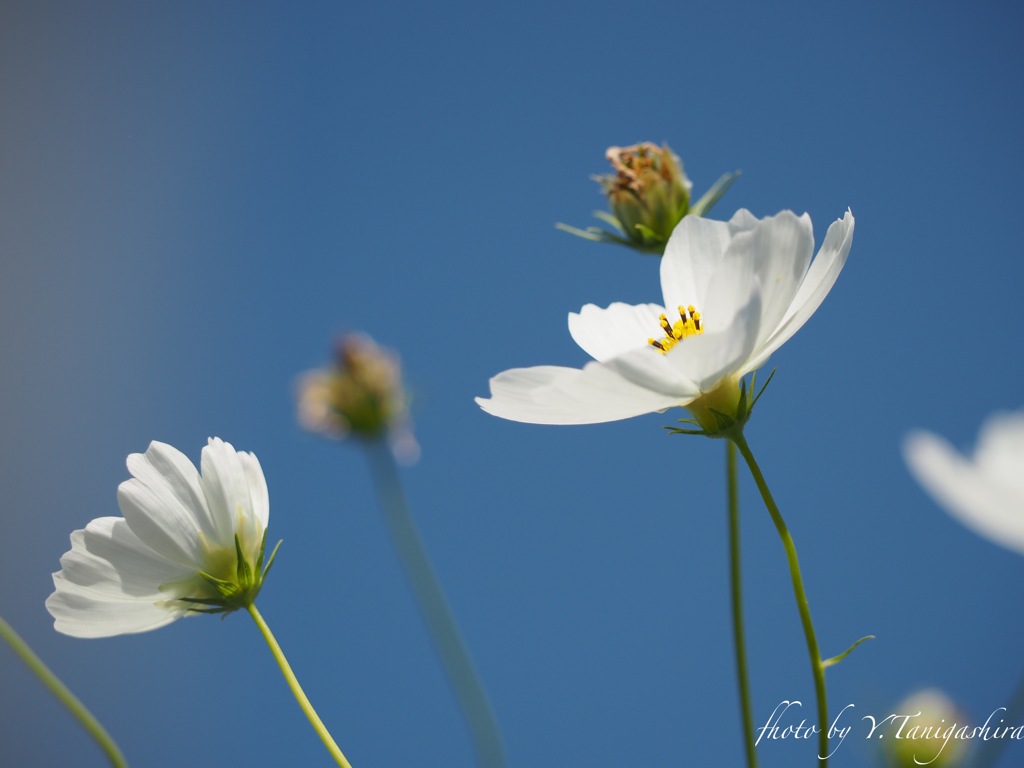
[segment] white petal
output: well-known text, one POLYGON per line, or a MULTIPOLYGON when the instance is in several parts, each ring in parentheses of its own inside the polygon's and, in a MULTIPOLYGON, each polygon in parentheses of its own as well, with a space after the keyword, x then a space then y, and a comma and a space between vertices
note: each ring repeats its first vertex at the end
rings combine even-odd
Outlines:
POLYGON ((1002 546, 1024 554, 1024 500, 1010 489, 995 483, 951 447, 945 440, 926 432, 916 432, 909 435, 904 442, 904 455, 911 472, 922 486, 955 517, 976 533, 1002 546))
POLYGON ((181 513, 179 502, 165 486, 150 487, 138 479, 131 479, 120 484, 118 488, 118 501, 121 512, 134 534, 149 547, 172 561, 183 564, 199 564, 201 558, 199 546, 199 529, 194 517, 181 513))
POLYGON ((542 424, 584 424, 614 421, 665 409, 680 403, 678 398, 642 387, 630 382, 604 364, 593 362, 581 369, 547 366, 507 370, 490 380, 492 397, 475 399, 481 408, 492 415, 515 421, 542 424))
POLYGON ((264 529, 269 524, 269 495, 266 480, 260 464, 255 454, 248 452, 239 452, 239 458, 245 473, 252 503, 253 514, 264 529))
POLYGON ((741 297, 742 303, 728 326, 716 332, 710 331, 684 339, 669 351, 664 357, 680 375, 694 382, 701 392, 710 392, 725 378, 736 375, 742 368, 752 351, 757 337, 761 314, 761 302, 759 286, 755 278, 747 287, 747 294, 741 297))
POLYGON ((123 518, 104 517, 91 521, 85 530, 77 530, 71 535, 72 548, 61 557, 62 570, 54 575, 55 591, 45 603, 55 620, 55 628, 63 633, 83 637, 96 637, 143 631, 168 623, 184 613, 179 609, 168 609, 163 603, 169 597, 161 589, 161 585, 192 575, 187 570, 156 553, 134 534, 123 518))
POLYGON ((182 615, 168 610, 154 603, 95 598, 61 590, 58 583, 58 590, 47 599, 46 606, 55 620, 54 626, 57 631, 67 635, 83 638, 96 638, 149 631, 170 623, 182 615))
MULTIPOLYGON (((127 460, 128 469, 137 481, 150 490, 154 503, 161 504, 160 519, 166 521, 162 527, 169 529, 169 535, 178 542, 179 548, 196 557, 197 531, 212 537, 215 531, 200 483, 199 473, 192 462, 181 452, 168 444, 152 441, 145 454, 130 454, 127 460)), ((136 491, 135 495, 143 499, 146 495, 136 491)))
POLYGON ((835 282, 845 263, 851 248, 855 222, 851 212, 847 211, 843 219, 837 220, 830 226, 821 248, 813 261, 790 306, 775 331, 766 337, 743 372, 748 372, 761 366, 771 354, 790 338, 809 318, 817 309, 835 282))
POLYGON ((746 209, 740 209, 734 213, 728 223, 731 238, 742 232, 755 228, 762 221, 746 209))
POLYGON ((249 479, 238 454, 230 444, 218 438, 210 438, 207 446, 203 448, 201 458, 201 484, 217 530, 217 544, 230 549, 234 549, 234 536, 240 520, 245 521, 254 519, 252 496, 250 492, 249 479))
POLYGON ((160 588, 165 583, 176 580, 194 573, 188 567, 163 557, 138 538, 123 518, 105 517, 92 520, 84 530, 74 531, 71 536, 72 548, 61 557, 62 571, 68 582, 96 591, 130 598, 139 597, 154 598, 164 594, 160 588))
POLYGON ((705 325, 709 332, 724 327, 723 323, 730 323, 737 290, 749 283, 751 274, 761 285, 761 313, 759 337, 756 343, 760 344, 777 326, 793 300, 807 272, 813 252, 813 228, 809 217, 805 214, 799 218, 790 211, 784 211, 777 215, 764 219, 757 226, 734 237, 713 276, 705 304, 702 308, 705 325))
POLYGON ((694 381, 682 375, 676 366, 671 363, 667 356, 648 344, 640 349, 631 351, 607 361, 604 365, 631 383, 650 391, 673 398, 680 404, 699 396, 700 391, 694 381))
POLYGON ((696 216, 686 216, 673 232, 667 244, 661 263, 661 282, 665 306, 670 313, 679 306, 695 305, 703 313, 706 293, 712 275, 731 239, 730 224, 696 216))
POLYGON ((632 305, 621 303, 614 303, 605 310, 589 303, 578 313, 570 313, 568 320, 569 330, 577 344, 594 359, 602 361, 645 346, 649 338, 662 336, 658 317, 666 311, 656 304, 632 305))
POLYGON ((983 425, 980 431, 974 459, 981 473, 992 483, 1006 488, 1016 494, 1020 504, 1021 513, 1024 517, 1024 411, 1015 413, 997 413, 990 416, 983 425))
POLYGON ((235 521, 240 543, 250 562, 257 562, 269 516, 269 500, 266 482, 260 464, 254 454, 239 451, 237 455, 245 475, 252 511, 250 516, 235 521))

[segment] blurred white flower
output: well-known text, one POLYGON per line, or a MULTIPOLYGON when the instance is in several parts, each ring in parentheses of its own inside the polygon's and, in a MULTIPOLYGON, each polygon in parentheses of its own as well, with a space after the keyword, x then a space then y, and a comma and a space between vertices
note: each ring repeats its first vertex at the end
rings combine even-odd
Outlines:
POLYGON ((954 450, 947 441, 929 432, 915 431, 908 435, 903 444, 904 455, 912 474, 934 499, 963 524, 978 534, 1009 549, 1024 554, 1024 411, 1013 413, 997 413, 990 416, 981 428, 973 457, 967 457, 954 450))
POLYGON ((256 598, 274 555, 263 568, 264 546, 269 513, 267 485, 260 464, 252 453, 236 452, 230 444, 213 437, 202 450, 201 475, 187 457, 172 446, 154 441, 144 454, 130 454, 126 464, 133 478, 120 484, 117 497, 123 517, 99 517, 71 535, 71 549, 61 557, 61 570, 53 575, 55 590, 45 602, 59 632, 78 637, 102 637, 153 630, 191 612, 227 612, 248 606, 256 598))
POLYGON ((595 360, 581 369, 547 366, 507 370, 490 380, 491 398, 476 398, 485 412, 514 421, 550 424, 578 424, 614 421, 678 406, 688 406, 704 424, 700 411, 734 409, 739 399, 738 380, 761 365, 808 320, 830 290, 847 259, 852 242, 854 219, 850 212, 830 226, 819 253, 812 263, 813 231, 810 218, 787 211, 761 220, 742 209, 727 223, 687 215, 671 235, 660 266, 664 305, 614 303, 604 310, 590 303, 569 316, 569 330, 575 341, 595 360))

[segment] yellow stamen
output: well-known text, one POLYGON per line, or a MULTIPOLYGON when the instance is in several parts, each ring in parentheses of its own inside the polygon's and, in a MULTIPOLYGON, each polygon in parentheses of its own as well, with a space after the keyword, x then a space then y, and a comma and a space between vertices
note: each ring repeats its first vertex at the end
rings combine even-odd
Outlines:
POLYGON ((659 315, 659 323, 666 336, 658 340, 649 337, 648 343, 656 348, 663 354, 669 351, 680 341, 686 338, 703 333, 703 329, 701 321, 701 313, 697 311, 693 305, 684 306, 680 305, 677 309, 680 319, 670 324, 665 314, 659 315))

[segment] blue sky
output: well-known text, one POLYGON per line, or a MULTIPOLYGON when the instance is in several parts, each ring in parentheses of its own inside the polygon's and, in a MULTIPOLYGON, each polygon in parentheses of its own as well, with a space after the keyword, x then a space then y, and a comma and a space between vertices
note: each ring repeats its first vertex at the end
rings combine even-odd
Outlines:
MULTIPOLYGON (((915 486, 898 453, 907 430, 926 426, 967 449, 990 411, 1021 408, 1024 261, 1018 241, 1024 174, 1021 13, 1009 4, 646 3, 289 5, 5 3, 0 9, 0 480, 3 501, 0 612, 104 720, 135 765, 329 765, 329 759, 295 705, 247 616, 187 620, 150 634, 87 642, 57 635, 43 605, 71 530, 114 513, 126 456, 159 438, 197 458, 210 434, 260 456, 271 490, 271 536, 285 541, 260 603, 318 710, 356 766, 472 765, 470 744, 382 524, 361 453, 303 433, 294 422, 294 377, 326 361, 334 334, 361 328, 403 355, 423 460, 403 473, 414 514, 499 716, 511 765, 740 765, 741 755, 728 608, 723 448, 718 442, 665 435, 669 414, 598 426, 556 428, 514 424, 484 415, 473 402, 497 371, 524 365, 584 363, 566 328, 566 314, 587 303, 660 301, 657 260, 556 232, 555 221, 584 226, 603 201, 589 175, 603 172, 606 146, 665 140, 680 154, 699 194, 726 170, 744 174, 713 213, 809 211, 817 239, 849 207, 858 223, 850 262, 816 316, 770 361, 779 370, 747 433, 796 539, 822 646, 831 655, 868 632, 879 637, 829 673, 831 706, 874 715, 921 686, 941 686, 976 720, 1004 703, 1022 676, 1020 600, 1024 559, 967 533, 915 486)), ((755 719, 763 722, 780 700, 813 698, 782 549, 751 483, 743 483, 744 563, 755 719)), ((0 650, 0 761, 14 765, 105 764, 89 740, 8 651, 0 650)), ((808 763, 808 745, 763 745, 763 767, 808 763)), ((836 755, 836 767, 877 765, 873 743, 850 739, 836 755)), ((1012 744, 1003 765, 1022 759, 1012 744)))

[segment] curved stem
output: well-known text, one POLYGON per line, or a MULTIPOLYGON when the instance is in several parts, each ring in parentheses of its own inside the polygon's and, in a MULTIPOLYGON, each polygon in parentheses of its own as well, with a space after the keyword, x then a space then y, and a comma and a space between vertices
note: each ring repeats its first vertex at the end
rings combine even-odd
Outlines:
POLYGON ((825 673, 805 591, 796 550, 792 537, 741 430, 729 436, 741 452, 753 476, 785 549, 795 596, 805 636, 817 698, 819 766, 827 768, 829 753, 829 725, 825 673))
POLYGON ((114 768, 127 768, 127 762, 119 748, 110 735, 86 707, 57 677, 4 619, 0 616, 0 635, 43 684, 49 689, 80 723, 99 745, 114 768))
POLYGON ((506 762, 496 719, 482 684, 474 669, 467 649, 458 630, 455 620, 408 509, 394 458, 385 440, 367 440, 366 448, 384 516, 394 545, 447 676, 453 688, 473 741, 479 764, 491 768, 504 768, 506 762))
POLYGON ((350 764, 319 717, 300 685, 276 639, 260 613, 254 604, 250 604, 247 608, 269 647, 300 707, 321 739, 325 746, 340 767, 344 768, 351 768, 350 764))
POLYGON ((736 665, 742 717, 745 749, 748 768, 756 768, 757 760, 745 643, 745 636, 742 601, 739 502, 736 454, 736 446, 730 441, 726 441, 727 491, 729 514, 729 540, 732 611, 736 665))

